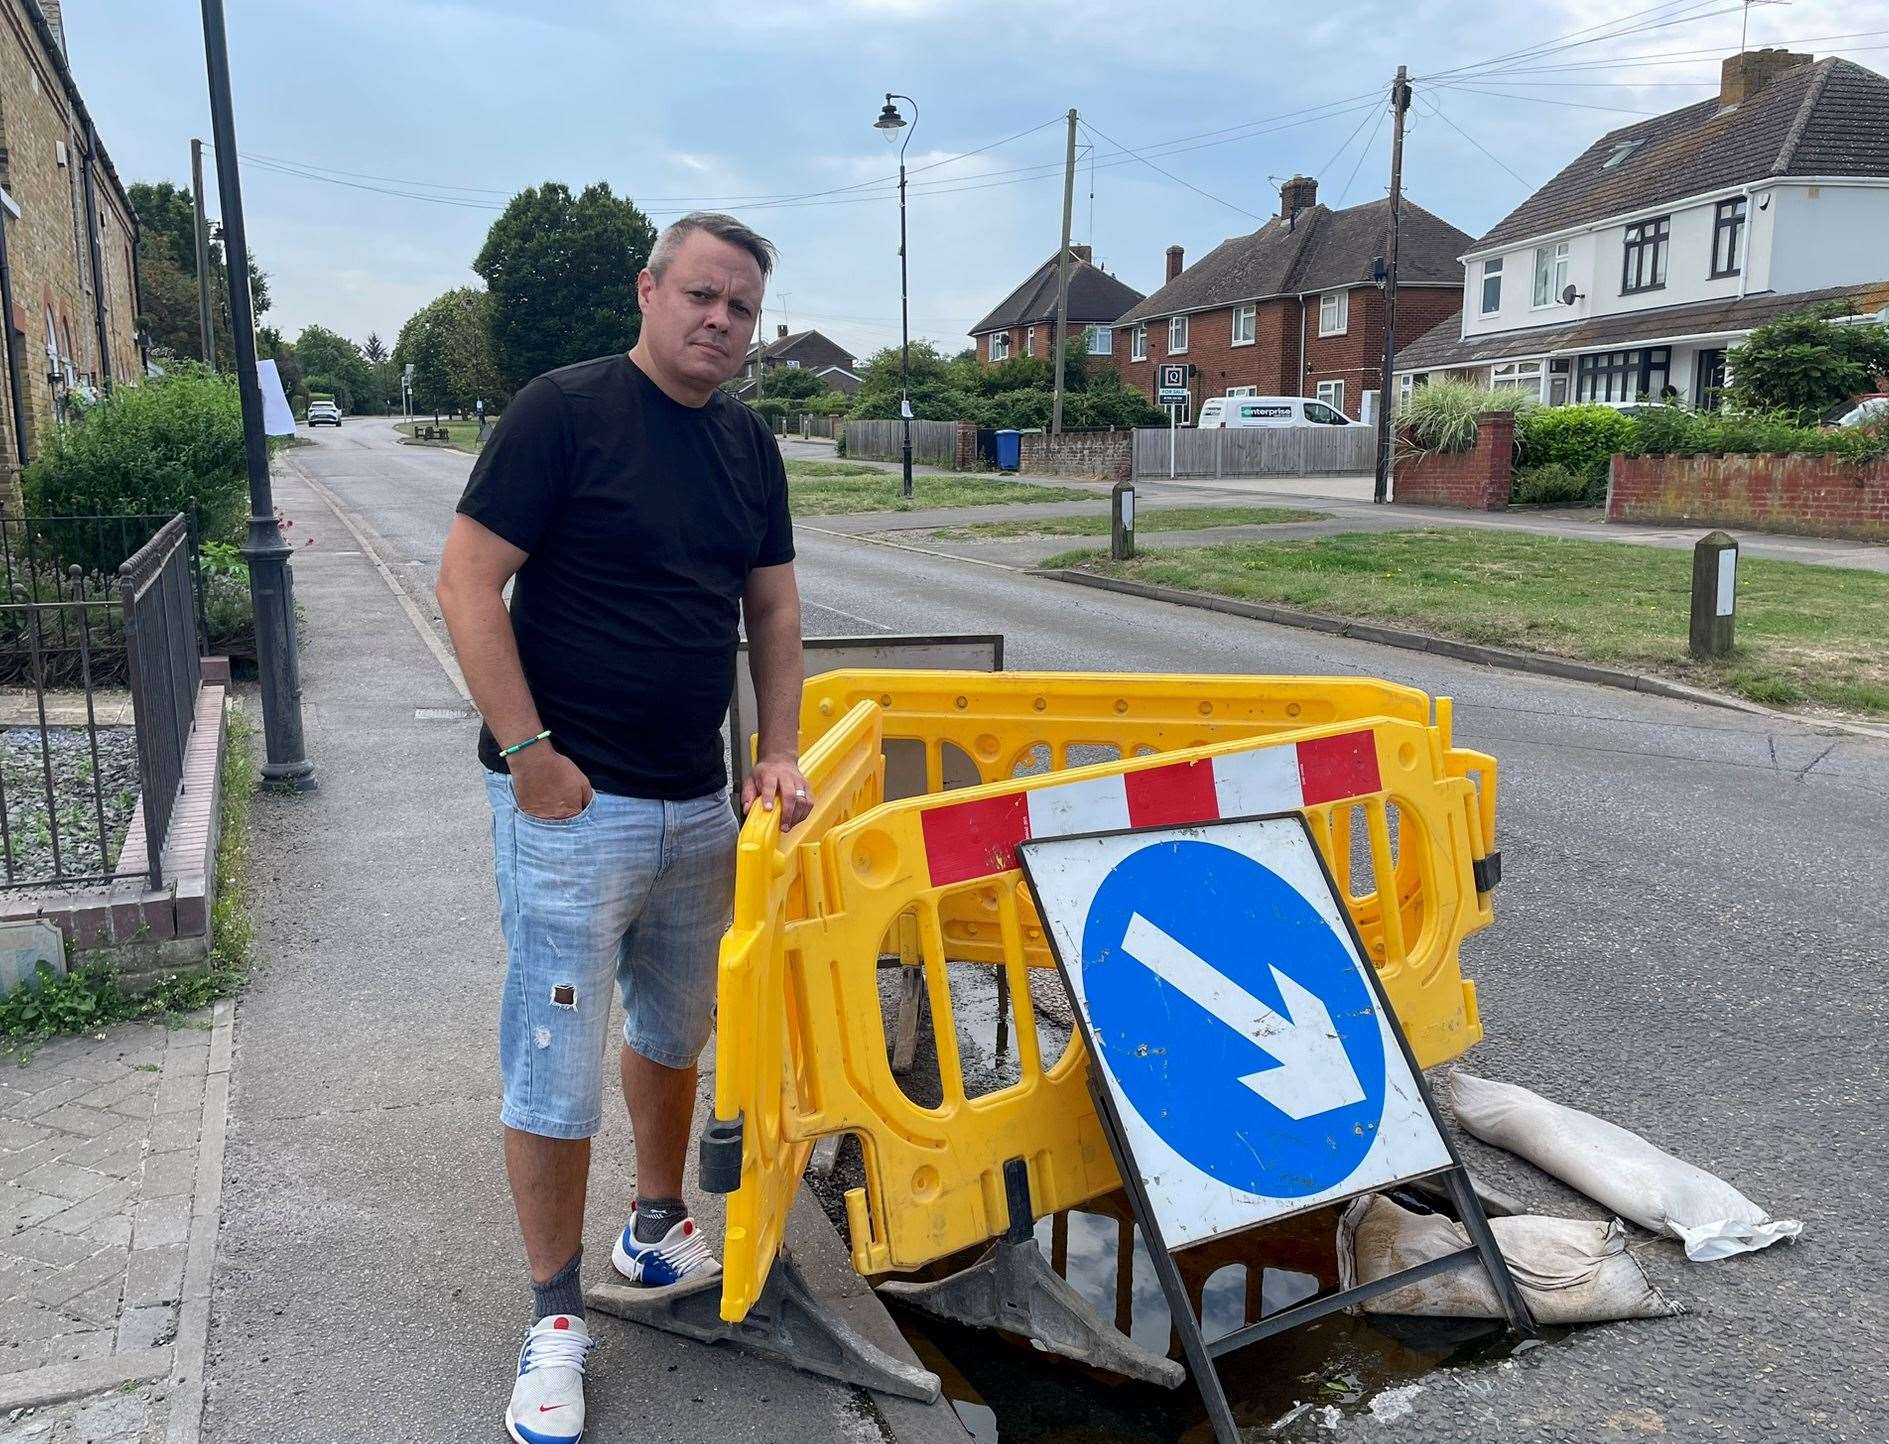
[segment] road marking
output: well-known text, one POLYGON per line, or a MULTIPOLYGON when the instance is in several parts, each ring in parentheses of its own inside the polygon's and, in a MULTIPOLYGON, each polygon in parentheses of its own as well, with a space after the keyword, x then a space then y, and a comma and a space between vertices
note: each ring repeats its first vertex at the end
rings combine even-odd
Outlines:
POLYGON ((470 692, 458 663, 411 595, 401 584, 383 560, 374 543, 378 539, 364 523, 358 522, 330 491, 296 460, 291 454, 288 458, 291 467, 328 507, 359 544, 401 606, 411 624, 433 655, 462 699, 471 702, 470 692))
POLYGON ((804 531, 836 539, 859 542, 967 564, 983 566, 1015 573, 1026 573, 1029 569, 985 559, 969 557, 860 534, 840 532, 796 522, 796 531, 804 531))
POLYGON ((1284 1017, 1138 912, 1131 916, 1121 949, 1237 1033, 1255 1043, 1278 1062, 1278 1067, 1243 1075, 1238 1081, 1295 1121, 1356 1104, 1367 1096, 1323 1001, 1274 966, 1269 969, 1289 1014, 1284 1017))

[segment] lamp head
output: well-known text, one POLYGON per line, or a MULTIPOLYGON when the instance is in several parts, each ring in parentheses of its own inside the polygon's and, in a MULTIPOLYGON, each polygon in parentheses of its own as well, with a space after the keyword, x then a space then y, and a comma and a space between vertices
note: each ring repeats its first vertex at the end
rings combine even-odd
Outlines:
POLYGON ((889 94, 878 118, 874 123, 874 128, 881 130, 889 144, 893 140, 897 132, 905 128, 907 122, 894 104, 889 94))

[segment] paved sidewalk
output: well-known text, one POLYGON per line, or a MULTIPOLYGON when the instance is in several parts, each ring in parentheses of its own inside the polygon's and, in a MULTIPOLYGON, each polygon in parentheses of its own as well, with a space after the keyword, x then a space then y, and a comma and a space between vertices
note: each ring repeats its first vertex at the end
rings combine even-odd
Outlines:
MULTIPOLYGON (((261 968, 241 1000, 232 1093, 226 1211, 220 1239, 204 1436, 220 1444, 320 1444, 392 1434, 416 1440, 497 1439, 531 1297, 500 1156, 495 1021, 503 964, 491 867, 489 816, 473 748, 477 722, 362 538, 351 537, 293 462, 277 479, 277 500, 320 540, 295 555, 294 590, 309 619, 301 662, 307 742, 320 787, 304 796, 257 799, 252 868, 261 968)), ((745 1356, 593 1314, 600 1347, 590 1368, 588 1441, 880 1441, 882 1423, 854 1391, 745 1356)), ((605 1129, 593 1146, 585 1275, 602 1277, 633 1191, 627 1121, 607 1098, 605 1129)), ((689 1181, 688 1194, 711 1238, 720 1236, 720 1200, 689 1181)))
POLYGON ((56 1040, 0 1074, 0 1397, 0 1444, 124 1444, 195 1440, 206 1316, 208 1272, 221 1176, 221 1126, 229 1059, 228 1003, 169 1028, 154 1024, 121 1024, 94 1035, 56 1040))

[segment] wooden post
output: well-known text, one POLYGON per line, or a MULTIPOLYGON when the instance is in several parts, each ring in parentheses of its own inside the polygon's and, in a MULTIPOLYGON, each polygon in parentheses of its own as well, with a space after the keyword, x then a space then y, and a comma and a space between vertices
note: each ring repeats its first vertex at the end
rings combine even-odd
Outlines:
POLYGON ((1734 614, 1738 542, 1724 531, 1712 531, 1695 544, 1692 581, 1689 646, 1692 657, 1704 660, 1730 655, 1734 639, 1734 614))
POLYGON ((1135 519, 1135 489, 1131 480, 1121 480, 1113 486, 1111 496, 1111 558, 1117 560, 1132 559, 1135 555, 1134 535, 1135 519))

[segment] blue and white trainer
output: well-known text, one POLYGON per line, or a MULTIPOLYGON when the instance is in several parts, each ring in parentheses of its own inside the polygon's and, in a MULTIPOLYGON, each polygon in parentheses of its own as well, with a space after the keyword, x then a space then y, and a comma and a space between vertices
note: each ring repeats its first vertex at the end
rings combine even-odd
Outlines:
POLYGON ((635 1236, 636 1209, 633 1203, 630 1219, 613 1247, 612 1261, 617 1272, 630 1281, 651 1289, 666 1288, 685 1281, 697 1282, 721 1273, 721 1266, 692 1218, 685 1217, 670 1228, 661 1239, 653 1243, 640 1243, 635 1236))
POLYGON ((517 1444, 577 1444, 585 1429, 584 1383, 586 1359, 594 1344, 582 1318, 556 1313, 536 1322, 528 1333, 520 1353, 517 1378, 505 1418, 506 1431, 517 1444))

